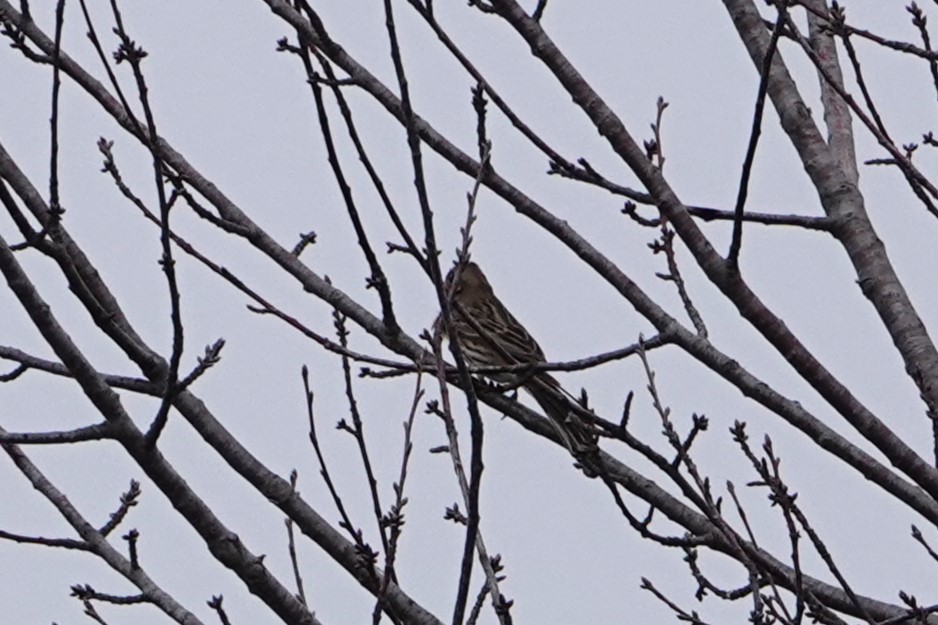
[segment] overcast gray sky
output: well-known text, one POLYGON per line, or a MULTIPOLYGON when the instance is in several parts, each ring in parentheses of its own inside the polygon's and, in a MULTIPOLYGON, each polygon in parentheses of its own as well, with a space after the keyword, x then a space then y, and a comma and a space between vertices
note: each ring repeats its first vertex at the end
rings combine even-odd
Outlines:
MULTIPOLYGON (((132 37, 150 53, 144 65, 161 135, 287 248, 310 229, 319 235, 304 261, 376 312, 380 304, 363 282, 368 271, 328 167, 311 97, 298 59, 275 51, 277 38, 290 34, 260 0, 123 2, 124 21, 132 37)), ((560 450, 487 409, 482 528, 489 551, 503 555, 515 623, 666 621, 674 616, 639 586, 641 575, 710 621, 745 618, 749 605, 696 604, 682 553, 642 541, 622 519, 600 481, 587 482, 560 450)), ((546 29, 639 139, 649 138, 658 95, 670 102, 663 121, 665 173, 684 203, 732 208, 752 117, 758 77, 720 1, 551 1, 543 22, 546 29)), ((189 368, 206 344, 225 337, 224 359, 194 389, 254 454, 283 477, 298 469, 302 494, 329 520, 337 519, 308 443, 299 368, 310 366, 324 445, 347 506, 374 543, 378 543, 354 442, 332 425, 347 413, 338 361, 272 317, 251 314, 244 297, 180 253, 178 261, 189 368)), ((678 424, 686 428, 693 412, 707 414, 713 426, 697 448, 698 459, 722 494, 726 479, 741 487, 753 477, 726 431, 735 419, 748 421, 754 443, 771 434, 791 486, 857 591, 893 603, 900 588, 932 603, 934 564, 908 536, 909 524, 920 520, 676 349, 652 353, 657 383, 678 424)), ((745 278, 832 371, 925 457, 930 457, 930 433, 915 391, 841 249, 825 234, 752 226, 746 229, 741 265, 745 278)), ((171 332, 157 233, 100 172, 99 137, 115 140, 114 152, 126 179, 155 207, 150 158, 67 79, 61 99, 61 189, 67 228, 100 269, 144 338, 168 354, 171 332)), ((570 360, 629 344, 653 329, 571 253, 488 191, 481 191, 472 256, 485 268, 499 296, 535 335, 551 360, 570 360)), ((27 448, 29 454, 94 524, 104 523, 130 479, 143 479, 143 498, 122 528, 141 530, 140 561, 154 579, 206 622, 216 622, 204 601, 221 593, 234 623, 275 623, 277 618, 209 555, 202 543, 115 443, 99 442, 67 447, 27 448)), ((436 0, 437 17, 517 112, 569 159, 583 157, 623 185, 637 182, 511 29, 460 2, 436 0)), ((545 174, 547 162, 492 112, 493 165, 543 205, 569 222, 683 320, 674 288, 654 277, 666 265, 646 247, 653 234, 620 216, 621 199, 545 174)), ((441 619, 450 619, 464 532, 441 516, 460 495, 447 458, 427 450, 446 441, 440 422, 419 411, 398 574, 405 589, 441 619)), ((133 594, 134 588, 88 555, 0 542, 0 601, 3 623, 86 622, 68 586, 89 583, 100 592, 133 594)), ((291 580, 282 514, 241 483, 181 419, 172 418, 160 447, 192 486, 284 582, 291 580)), ((863 167, 859 175, 868 210, 925 323, 937 323, 935 224, 892 168, 863 167)), ((474 154, 475 124, 469 81, 404 2, 394 2, 416 110, 463 149, 474 154)), ((0 58, 0 141, 48 198, 50 72, 3 45, 0 58)), ((846 434, 849 430, 728 305, 680 249, 681 266, 716 343, 754 372, 846 434)), ((173 214, 176 229, 289 313, 329 335, 332 312, 268 262, 181 209, 173 214)), ((897 142, 918 141, 935 121, 935 96, 926 65, 859 44, 870 85, 897 142)), ((10 431, 70 429, 100 420, 75 383, 34 372, 0 388, 0 425, 10 431)), ((751 210, 820 216, 818 200, 770 108, 750 189, 751 210)), ((356 382, 385 500, 390 502, 414 380, 356 382)), ((419 233, 420 218, 402 129, 363 94, 347 88, 364 137, 406 222, 419 233)), ((380 2, 334 0, 314 3, 334 38, 389 85, 395 85, 380 2)), ((299 554, 311 606, 325 625, 367 620, 373 602, 317 546, 303 543, 299 554)), ((32 251, 19 256, 69 332, 101 371, 139 375, 96 331, 48 259, 32 251)), ((629 389, 636 392, 632 426, 653 439, 660 428, 635 359, 594 372, 561 376, 570 390, 586 386, 598 411, 615 418, 629 389)), ((67 526, 6 459, 0 461, 0 529, 34 535, 73 536, 67 526)), ((447 265, 457 244, 471 181, 426 150, 428 184, 447 265)), ((415 337, 437 314, 434 293, 410 258, 386 257, 402 327, 415 337)), ((897 39, 917 40, 902 1, 854 0, 847 2, 849 22, 897 39)), ((7 289, 0 289, 0 343, 51 358, 51 353, 7 289)), ((375 247, 396 238, 345 141, 343 153, 375 247)), ((787 553, 783 524, 760 490, 743 493, 763 546, 787 553)), ((88 42, 77 2, 68 2, 62 48, 100 78, 105 75, 88 42)), ((788 42, 781 48, 818 117, 817 79, 788 42)), ((167 619, 150 607, 101 607, 107 622, 159 623, 167 619)), ((726 587, 745 584, 741 568, 709 555, 705 566, 726 587)), ((157 403, 123 392, 122 397, 140 426, 150 421, 157 403)), ((116 46, 104 3, 97 3, 96 25, 108 51, 116 46)), ((863 130, 857 129, 859 160, 885 155, 863 130)), ((52 34, 52 2, 32 2, 35 20, 52 34)), ((730 227, 718 224, 703 227, 721 250, 728 246, 730 227)), ((9 241, 19 241, 14 224, 4 212, 0 232, 9 241)), ((353 329, 353 347, 376 350, 374 341, 353 329)), ((927 173, 936 162, 925 153, 916 162, 927 173)), ((647 468, 640 460, 620 451, 623 461, 647 468)), ((811 574, 831 578, 810 558, 811 574)), ((127 68, 119 66, 122 85, 131 87, 127 68)))

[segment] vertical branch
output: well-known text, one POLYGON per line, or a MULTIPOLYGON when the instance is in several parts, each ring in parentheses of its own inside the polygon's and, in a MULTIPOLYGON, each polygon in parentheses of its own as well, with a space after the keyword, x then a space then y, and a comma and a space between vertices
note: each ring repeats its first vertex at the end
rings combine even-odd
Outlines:
POLYGON ((146 443, 150 448, 154 447, 168 419, 168 414, 177 393, 178 373, 184 347, 184 332, 181 315, 180 297, 172 252, 171 231, 169 222, 171 203, 167 200, 163 178, 164 164, 158 148, 159 138, 154 117, 148 97, 148 88, 140 66, 147 53, 128 36, 116 0, 110 0, 116 26, 114 30, 121 42, 115 55, 116 63, 127 61, 132 70, 146 121, 146 144, 152 156, 153 172, 160 210, 160 240, 162 256, 159 262, 166 278, 170 301, 172 326, 173 330, 172 347, 161 404, 146 434, 146 443))
MULTIPOLYGON (((302 604, 308 607, 302 576, 300 572, 294 534, 294 522, 289 516, 285 518, 285 524, 288 536, 288 551, 296 585, 297 593, 297 597, 302 604)), ((297 471, 294 469, 290 475, 290 483, 291 487, 295 492, 298 479, 297 471)))
POLYGON ((87 28, 87 35, 108 77, 110 83, 121 105, 123 112, 127 116, 131 126, 130 130, 135 136, 144 141, 146 140, 146 134, 141 124, 134 114, 129 102, 125 96, 105 53, 98 37, 85 0, 79 0, 87 28))
POLYGON ((58 164, 58 137, 60 78, 60 51, 62 31, 64 23, 64 16, 65 0, 58 0, 56 8, 56 16, 53 59, 53 76, 50 124, 50 177, 49 202, 52 224, 55 224, 62 211, 59 195, 58 164))
MULTIPOLYGON (((387 529, 382 522, 382 507, 378 491, 378 485, 372 465, 364 433, 364 427, 353 386, 350 358, 344 353, 341 357, 345 393, 353 424, 350 429, 343 418, 339 423, 339 428, 350 432, 356 440, 366 477, 373 510, 384 553, 389 551, 387 529)), ((334 310, 333 315, 336 332, 341 346, 347 349, 349 332, 345 324, 346 317, 338 310, 334 310)))
POLYGON ((333 139, 320 85, 317 80, 318 76, 313 69, 309 56, 305 51, 308 46, 303 46, 302 58, 308 76, 313 77, 309 81, 314 98, 321 131, 327 150, 328 160, 341 193, 356 234, 359 245, 372 272, 367 286, 376 288, 381 302, 383 320, 389 333, 396 335, 401 331, 394 313, 389 283, 369 241, 353 197, 351 189, 345 177, 333 139))
POLYGON ((412 403, 407 419, 404 423, 404 443, 400 470, 398 480, 393 486, 395 494, 395 500, 389 513, 381 520, 391 529, 387 548, 385 552, 385 570, 374 611, 373 622, 377 625, 381 612, 387 602, 387 592, 393 579, 396 583, 395 565, 399 540, 401 536, 404 523, 403 511, 408 499, 404 496, 408 467, 413 447, 412 440, 412 434, 415 417, 424 393, 422 386, 422 370, 418 369, 416 376, 415 390, 412 403))
POLYGON ((408 84, 398 43, 392 8, 390 0, 384 0, 385 13, 392 58, 399 87, 404 124, 410 149, 415 178, 415 184, 424 224, 426 248, 431 273, 453 353, 460 372, 460 380, 467 393, 471 425, 470 431, 471 449, 467 528, 460 577, 453 614, 453 625, 461 625, 464 619, 479 522, 478 505, 482 471, 483 424, 469 374, 454 334, 448 316, 449 309, 443 288, 432 214, 425 183, 419 136, 415 127, 415 116, 411 105, 408 84))
POLYGON ((320 469, 320 473, 341 518, 339 526, 348 533, 355 546, 356 553, 359 560, 358 567, 367 574, 368 582, 373 586, 377 586, 379 580, 373 565, 376 555, 371 547, 364 540, 361 530, 356 528, 349 515, 333 481, 320 444, 315 422, 314 401, 314 394, 310 386, 308 366, 302 365, 301 374, 307 411, 308 429, 308 437, 315 453, 320 469))
MULTIPOLYGON (((918 29, 921 37, 924 49, 929 53, 933 51, 931 43, 931 39, 927 27, 927 19, 922 9, 914 2, 905 8, 912 16, 913 25, 918 29)), ((938 61, 933 53, 928 55, 928 62, 933 84, 937 92, 938 90, 938 61)))
POLYGON ((379 195, 388 215, 405 244, 404 248, 418 263, 425 272, 429 275, 428 263, 414 241, 393 204, 375 168, 364 147, 353 120, 350 108, 340 88, 336 82, 336 77, 328 60, 316 50, 317 57, 330 84, 346 126, 349 135, 376 191, 379 195))
POLYGON ((738 259, 741 247, 743 220, 751 171, 760 135, 769 80, 771 64, 777 48, 777 43, 787 16, 787 0, 780 0, 777 4, 778 15, 767 50, 762 62, 760 82, 754 112, 751 132, 743 167, 736 202, 731 244, 727 258, 727 262, 734 271, 738 271, 738 259))
MULTIPOLYGON (((851 115, 847 105, 819 72, 818 77, 821 90, 821 99, 824 111, 824 119, 828 132, 828 144, 841 169, 848 178, 856 185, 858 181, 857 163, 851 115)), ((810 42, 818 57, 819 62, 825 66, 829 76, 843 84, 843 77, 833 34, 827 26, 831 17, 825 0, 802 0, 808 5, 807 17, 809 30, 810 42)))

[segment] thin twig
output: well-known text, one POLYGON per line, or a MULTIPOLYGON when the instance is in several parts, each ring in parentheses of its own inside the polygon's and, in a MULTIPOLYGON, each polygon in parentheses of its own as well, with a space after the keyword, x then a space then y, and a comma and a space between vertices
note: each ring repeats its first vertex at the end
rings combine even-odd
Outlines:
POLYGON ((184 331, 181 312, 180 296, 171 244, 170 215, 171 204, 167 199, 163 178, 164 168, 162 157, 157 147, 159 138, 155 120, 149 100, 148 89, 141 65, 148 53, 128 36, 116 0, 111 0, 111 6, 116 26, 114 31, 121 42, 115 56, 117 64, 126 61, 130 65, 136 84, 138 97, 143 108, 146 124, 147 140, 146 144, 151 153, 154 180, 160 209, 160 241, 162 252, 160 263, 167 281, 172 329, 172 344, 162 400, 147 432, 145 438, 147 446, 154 447, 166 423, 174 398, 178 392, 179 369, 184 348, 184 331))
POLYGON ((115 429, 109 424, 105 422, 66 431, 38 432, 25 432, 21 433, 11 432, 0 432, 0 442, 23 445, 44 445, 67 444, 116 438, 115 429))
POLYGON ((779 37, 787 17, 787 0, 777 0, 776 5, 778 16, 762 64, 761 74, 749 140, 741 174, 736 203, 731 245, 727 257, 727 263, 734 271, 738 271, 738 263, 742 240, 742 218, 745 212, 745 205, 748 194, 749 182, 761 131, 763 117, 771 66, 777 47, 779 37))
POLYGON ((422 374, 418 371, 413 399, 407 419, 404 423, 404 438, 400 469, 398 479, 393 485, 395 499, 388 514, 382 517, 382 524, 390 529, 388 544, 385 554, 385 570, 381 587, 373 614, 375 625, 387 599, 386 595, 392 580, 396 580, 395 566, 399 543, 404 525, 404 517, 403 510, 409 500, 404 496, 410 458, 413 447, 412 440, 413 427, 416 414, 424 394, 422 387, 422 374))
MULTIPOLYGON (((354 389, 350 363, 348 356, 341 356, 341 363, 345 393, 352 422, 352 427, 348 426, 345 419, 339 420, 338 429, 351 433, 355 439, 367 482, 368 491, 371 499, 372 510, 384 553, 388 553, 389 549, 387 528, 382 521, 383 512, 377 483, 365 437, 364 426, 360 413, 354 389)), ((345 349, 348 345, 348 331, 345 324, 346 318, 338 310, 334 310, 333 315, 335 329, 340 345, 345 349)), ((390 581, 396 582, 396 578, 390 581)), ((386 570, 385 575, 389 574, 386 570)))
POLYGON ((137 505, 141 493, 140 484, 137 480, 131 480, 128 490, 121 495, 120 500, 120 504, 117 510, 109 515, 109 519, 98 531, 102 536, 106 536, 119 526, 121 522, 125 519, 131 508, 137 505))
MULTIPOLYGON (((394 312, 389 282, 380 264, 368 238, 351 190, 344 173, 336 150, 324 101, 321 86, 313 79, 308 81, 313 93, 320 129, 327 151, 327 158, 346 207, 349 218, 356 233, 358 244, 371 270, 368 286, 377 290, 381 304, 383 320, 387 330, 392 335, 401 332, 394 312)), ((316 74, 308 54, 301 54, 307 74, 315 79, 316 74)), ((303 51, 309 47, 304 46, 303 51)))
MULTIPOLYGON (((288 551, 296 585, 297 591, 297 596, 304 606, 308 606, 302 576, 300 572, 296 548, 294 532, 294 522, 290 517, 286 517, 285 521, 288 537, 288 551)), ((290 482, 291 486, 295 491, 298 477, 297 471, 294 468, 290 475, 290 482)))
POLYGON ((316 428, 313 403, 314 395, 310 385, 308 368, 304 365, 301 370, 308 421, 309 431, 308 436, 315 452, 320 469, 320 474, 329 491, 340 517, 339 527, 345 530, 353 541, 362 564, 375 586, 380 581, 374 566, 374 562, 377 556, 373 549, 364 541, 361 530, 356 528, 347 512, 343 502, 332 479, 321 448, 316 428))

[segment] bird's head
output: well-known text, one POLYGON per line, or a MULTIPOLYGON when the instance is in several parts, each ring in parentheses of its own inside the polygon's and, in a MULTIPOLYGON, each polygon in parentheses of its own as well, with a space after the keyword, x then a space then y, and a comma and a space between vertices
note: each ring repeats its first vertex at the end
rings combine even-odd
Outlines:
POLYGON ((482 299, 491 296, 492 289, 481 269, 474 262, 458 263, 447 275, 445 283, 446 292, 451 293, 451 297, 462 305, 469 306, 482 299))

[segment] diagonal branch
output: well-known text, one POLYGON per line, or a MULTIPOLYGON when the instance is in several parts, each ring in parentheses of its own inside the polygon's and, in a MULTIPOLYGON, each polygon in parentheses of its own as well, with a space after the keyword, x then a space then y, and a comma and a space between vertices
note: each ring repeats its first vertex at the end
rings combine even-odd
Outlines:
MULTIPOLYGON (((666 341, 673 342, 760 404, 786 420, 858 472, 929 519, 938 524, 938 505, 917 487, 906 482, 860 448, 856 447, 795 401, 788 399, 740 366, 738 362, 675 321, 618 268, 562 220, 555 217, 490 168, 485 170, 481 181, 520 212, 557 237, 625 297, 643 315, 653 323, 666 341)), ((167 163, 177 170, 228 220, 240 226, 237 232, 301 283, 305 289, 331 305, 337 307, 388 348, 418 363, 433 357, 407 335, 388 336, 380 320, 316 274, 254 224, 235 204, 163 140, 159 140, 167 163)), ((81 250, 63 233, 63 239, 70 258, 74 258, 75 270, 107 314, 99 324, 152 380, 160 380, 166 363, 143 342, 124 317, 119 306, 81 250)), ((266 471, 218 422, 198 399, 186 393, 176 405, 196 429, 234 467, 273 500, 280 501, 290 490, 286 481, 271 483, 265 479, 266 471)), ((314 27, 283 0, 263 0, 292 27, 302 29, 330 59, 351 76, 396 118, 400 119, 400 102, 388 89, 323 32, 321 23, 314 27)), ((142 140, 120 104, 90 75, 63 53, 62 70, 90 94, 125 130, 142 140)), ((450 143, 419 117, 414 118, 415 127, 425 142, 459 169, 474 177, 482 171, 478 163, 450 143)), ((20 197, 28 202, 28 207, 44 224, 49 214, 38 194, 4 154, 0 152, 0 174, 10 182, 16 181, 20 197)), ((0 0, 0 8, 41 50, 51 49, 51 42, 33 22, 24 21, 7 0, 0 0)), ((312 533, 337 553, 342 553, 335 536, 317 530, 312 533)), ((317 520, 313 513, 298 502, 292 513, 317 520)))
MULTIPOLYGON (((843 384, 826 369, 774 313, 765 306, 737 272, 721 258, 690 216, 669 184, 649 161, 617 116, 583 78, 544 32, 513 0, 495 0, 499 13, 528 43, 535 54, 551 71, 618 154, 635 172, 652 194, 706 275, 737 308, 740 312, 813 388, 858 431, 871 442, 896 466, 934 497, 938 497, 938 472, 861 403, 843 384)), ((855 250, 846 240, 853 234, 862 235, 880 273, 863 283, 869 258, 854 257, 864 290, 880 311, 889 330, 908 334, 908 341, 895 341, 905 357, 913 378, 919 385, 928 406, 938 406, 938 355, 891 267, 870 223, 859 218, 837 224, 835 232, 850 253, 855 250), (931 379, 919 377, 922 366, 935 373, 931 379)), ((841 182, 844 176, 835 173, 815 171, 816 160, 808 168, 820 190, 823 204, 836 216, 863 204, 856 188, 840 184, 834 195, 826 194, 833 178, 841 182)), ((738 24, 741 32, 745 25, 760 35, 758 50, 750 52, 760 63, 765 57, 769 43, 756 10, 750 22, 738 24)), ((778 109, 783 76, 773 76, 769 83, 769 94, 778 109)), ((815 158, 821 155, 831 160, 823 141, 811 148, 815 158)), ((785 71, 777 54, 772 64, 772 74, 785 71)), ((801 114, 794 120, 787 120, 783 114, 783 125, 790 122, 810 123, 810 119, 801 114)), ((729 3, 748 0, 724 0, 729 3)))
MULTIPOLYGON (((110 545, 104 536, 88 522, 69 500, 66 495, 57 489, 17 445, 3 443, 0 447, 12 460, 15 465, 38 491, 55 506, 62 516, 76 531, 81 538, 79 548, 93 552, 111 567, 141 590, 146 600, 158 607, 177 622, 183 625, 201 625, 201 621, 156 584, 140 566, 132 566, 131 562, 110 545)), ((58 546, 69 547, 68 541, 63 541, 58 546)), ((0 429, 0 434, 4 434, 6 430, 0 429)))

